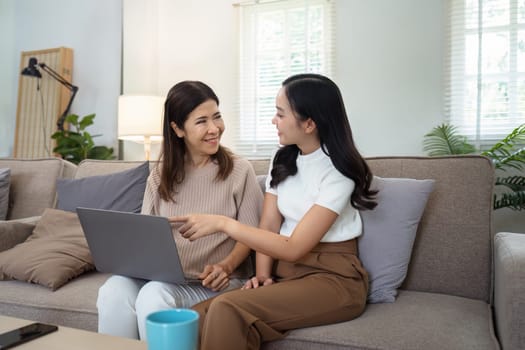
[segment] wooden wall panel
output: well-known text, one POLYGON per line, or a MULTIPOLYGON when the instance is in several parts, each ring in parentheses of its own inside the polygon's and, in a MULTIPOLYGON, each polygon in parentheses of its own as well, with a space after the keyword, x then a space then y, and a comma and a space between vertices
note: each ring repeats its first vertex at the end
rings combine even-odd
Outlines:
MULTIPOLYGON (((56 122, 67 106, 71 94, 69 90, 43 70, 39 68, 42 78, 24 76, 20 74, 19 83, 17 113, 14 149, 14 157, 21 158, 36 158, 52 156, 55 144, 50 136, 57 130, 56 122)), ((71 83, 73 59, 73 49, 61 47, 52 49, 21 52, 20 72, 27 66, 30 58, 35 57, 39 63, 44 63, 67 81, 71 83)))

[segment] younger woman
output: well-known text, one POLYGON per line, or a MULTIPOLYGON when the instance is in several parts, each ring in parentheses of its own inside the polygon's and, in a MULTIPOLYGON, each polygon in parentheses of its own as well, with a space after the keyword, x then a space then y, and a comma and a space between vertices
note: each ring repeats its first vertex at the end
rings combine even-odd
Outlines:
POLYGON ((276 154, 268 177, 262 215, 259 228, 249 227, 231 218, 219 215, 193 214, 172 218, 174 222, 184 223, 179 229, 183 236, 194 242, 219 230, 257 251, 256 275, 245 284, 242 290, 229 292, 194 306, 200 314, 201 349, 259 349, 261 342, 281 339, 287 330, 350 320, 360 315, 365 308, 369 277, 358 259, 356 238, 361 234, 362 226, 359 210, 375 208, 374 192, 370 190, 372 175, 367 165, 355 146, 340 91, 333 81, 323 76, 314 74, 301 74, 286 79, 276 98, 277 115, 271 120, 276 126, 280 142, 283 146, 276 154))

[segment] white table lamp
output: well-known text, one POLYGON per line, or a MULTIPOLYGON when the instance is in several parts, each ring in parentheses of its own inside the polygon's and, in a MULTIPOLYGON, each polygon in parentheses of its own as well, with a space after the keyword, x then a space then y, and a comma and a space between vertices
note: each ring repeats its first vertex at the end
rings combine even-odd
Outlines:
POLYGON ((118 138, 124 140, 128 140, 144 144, 145 158, 149 161, 152 142, 160 142, 162 138, 162 128, 164 97, 148 95, 120 95, 118 102, 118 138))

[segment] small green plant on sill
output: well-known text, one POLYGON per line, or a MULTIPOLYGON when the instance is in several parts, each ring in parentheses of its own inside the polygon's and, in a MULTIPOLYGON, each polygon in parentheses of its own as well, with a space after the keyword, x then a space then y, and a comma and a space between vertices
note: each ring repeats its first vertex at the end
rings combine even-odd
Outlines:
POLYGON ((74 114, 70 114, 65 118, 65 122, 69 125, 69 130, 57 131, 50 137, 56 141, 56 146, 53 150, 54 153, 60 154, 62 158, 76 164, 80 163, 84 159, 114 159, 113 148, 109 148, 105 146, 95 146, 93 138, 101 135, 92 135, 85 129, 94 123, 95 114, 87 115, 80 119, 78 115, 74 114))
MULTIPOLYGON (((522 124, 509 133, 506 137, 496 143, 488 150, 479 153, 491 159, 496 169, 503 171, 514 169, 525 172, 525 124, 522 124)), ((438 156, 458 154, 467 154, 478 153, 474 145, 470 144, 465 136, 460 135, 455 127, 449 124, 441 124, 433 129, 425 135, 423 143, 425 152, 430 156, 438 156)), ((493 209, 509 208, 518 211, 525 210, 525 175, 511 175, 504 177, 496 177, 495 186, 502 186, 507 190, 500 194, 494 194, 493 209)))

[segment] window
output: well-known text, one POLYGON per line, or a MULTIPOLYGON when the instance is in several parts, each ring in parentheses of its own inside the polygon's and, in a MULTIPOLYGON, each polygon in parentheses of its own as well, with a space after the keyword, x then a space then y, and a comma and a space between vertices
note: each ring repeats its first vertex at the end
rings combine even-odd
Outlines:
POLYGON ((333 0, 286 0, 265 2, 260 0, 252 4, 240 4, 240 70, 239 123, 235 131, 236 135, 235 148, 236 152, 250 158, 268 157, 277 147, 278 139, 275 127, 271 122, 275 112, 275 98, 283 80, 294 73, 314 72, 331 76, 333 64, 333 0))
POLYGON ((450 123, 458 127, 458 131, 480 146, 491 144, 508 134, 512 129, 525 122, 525 0, 448 0, 448 17, 449 21, 446 70, 445 101, 445 113, 450 123))

